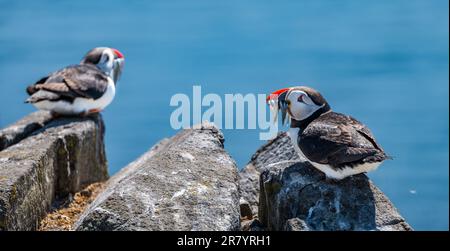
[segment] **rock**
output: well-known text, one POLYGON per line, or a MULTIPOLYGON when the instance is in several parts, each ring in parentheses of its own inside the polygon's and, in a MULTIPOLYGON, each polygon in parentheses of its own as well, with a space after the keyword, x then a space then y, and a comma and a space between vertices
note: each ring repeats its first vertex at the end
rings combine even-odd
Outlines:
POLYGON ((51 117, 50 113, 42 111, 38 111, 31 114, 23 118, 9 127, 5 128, 0 131, 0 151, 18 142, 26 137, 33 132, 43 127, 50 121, 52 117, 51 117))
POLYGON ((108 182, 105 189, 82 215, 76 225, 76 230, 223 230, 239 230, 240 222, 238 181, 236 164, 223 148, 223 135, 217 128, 209 124, 204 124, 191 129, 183 130, 172 138, 162 141, 138 159, 126 167, 108 182))
POLYGON ((250 163, 260 172, 264 171, 268 167, 266 166, 273 163, 277 163, 281 161, 291 161, 300 160, 300 158, 296 152, 289 137, 286 132, 280 132, 275 138, 262 145, 251 158, 250 163))
POLYGON ((241 201, 246 202, 250 208, 250 211, 252 211, 252 217, 257 215, 258 209, 259 185, 259 178, 260 174, 250 162, 244 169, 239 172, 239 181, 241 201))
POLYGON ((250 205, 253 213, 253 217, 257 217, 259 198, 259 180, 261 172, 263 172, 268 165, 274 163, 284 160, 300 160, 294 149, 289 138, 285 132, 280 132, 275 139, 269 141, 258 149, 256 153, 252 156, 250 161, 245 168, 242 169, 239 173, 239 177, 240 191, 243 201, 247 201, 250 205))
POLYGON ((243 220, 241 223, 241 231, 265 231, 265 230, 264 226, 260 223, 258 219, 253 219, 251 220, 243 220))
POLYGON ((0 136, 4 148, 0 153, 0 230, 34 230, 38 228, 39 222, 46 214, 56 197, 63 197, 76 192, 85 186, 98 181, 102 181, 108 178, 105 152, 103 143, 104 125, 100 115, 82 118, 70 117, 51 120, 48 112, 36 112, 26 117, 15 124, 1 131, 0 136))
POLYGON ((265 171, 261 174, 260 187, 259 220, 270 230, 302 230, 306 229, 315 230, 388 230, 407 231, 412 229, 399 214, 396 209, 386 196, 363 174, 350 177, 340 181, 334 181, 326 180, 324 174, 314 168, 308 162, 285 161, 268 165, 265 171))
POLYGON ((308 231, 310 230, 305 221, 302 220, 298 218, 293 218, 286 221, 284 228, 285 231, 308 231))

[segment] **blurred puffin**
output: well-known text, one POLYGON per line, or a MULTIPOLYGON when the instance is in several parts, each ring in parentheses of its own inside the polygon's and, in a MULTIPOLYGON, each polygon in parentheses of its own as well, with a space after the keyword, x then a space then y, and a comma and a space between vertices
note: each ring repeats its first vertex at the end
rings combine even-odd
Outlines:
POLYGON ((35 83, 27 87, 26 91, 31 96, 24 102, 33 104, 37 109, 50 111, 54 116, 63 115, 86 115, 99 112, 112 102, 116 92, 115 87, 123 69, 124 61, 124 57, 122 53, 116 49, 104 47, 98 47, 91 50, 85 55, 80 64, 69 66, 50 74, 44 77, 35 83))

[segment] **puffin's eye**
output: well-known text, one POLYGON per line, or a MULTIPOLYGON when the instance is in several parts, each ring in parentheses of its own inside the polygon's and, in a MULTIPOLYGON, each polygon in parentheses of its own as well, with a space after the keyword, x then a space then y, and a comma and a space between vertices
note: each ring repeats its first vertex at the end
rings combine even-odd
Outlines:
POLYGON ((303 96, 305 96, 303 94, 299 96, 297 100, 299 102, 305 103, 304 102, 303 96))

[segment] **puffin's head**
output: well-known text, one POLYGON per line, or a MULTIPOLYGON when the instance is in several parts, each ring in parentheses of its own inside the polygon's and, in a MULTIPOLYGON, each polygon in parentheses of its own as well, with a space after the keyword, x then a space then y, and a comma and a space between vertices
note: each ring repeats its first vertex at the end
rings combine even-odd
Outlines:
POLYGON ((113 80, 115 84, 117 80, 118 80, 121 74, 123 68, 124 62, 124 57, 122 53, 116 49, 105 47, 98 47, 89 51, 84 57, 81 62, 81 64, 92 64, 96 66, 106 74, 110 76, 113 80))
POLYGON ((287 117, 291 117, 293 119, 298 121, 302 121, 308 118, 312 115, 317 112, 322 113, 326 112, 330 110, 330 106, 327 102, 319 92, 309 87, 303 86, 295 87, 281 89, 274 92, 267 97, 267 101, 271 108, 274 108, 276 112, 281 111, 283 124, 287 122, 287 117))

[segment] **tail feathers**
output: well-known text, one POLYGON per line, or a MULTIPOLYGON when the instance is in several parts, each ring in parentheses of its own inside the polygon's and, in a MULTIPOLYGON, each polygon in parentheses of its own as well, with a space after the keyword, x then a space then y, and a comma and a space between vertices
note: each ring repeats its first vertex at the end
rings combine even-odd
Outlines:
POLYGON ((39 80, 35 83, 31 85, 29 85, 26 89, 26 93, 27 91, 28 95, 32 95, 40 90, 37 88, 36 87, 37 85, 42 84, 46 82, 48 80, 49 76, 45 76, 47 77, 44 77, 39 80))
POLYGON ((44 100, 46 99, 40 99, 36 97, 32 96, 31 96, 25 100, 24 103, 32 103, 30 104, 36 103, 40 101, 44 100))
POLYGON ((364 162, 374 163, 375 162, 381 162, 385 160, 391 160, 394 158, 390 156, 383 152, 379 152, 374 155, 364 158, 364 162))
POLYGON ((385 152, 384 151, 378 154, 384 159, 382 160, 393 160, 394 158, 393 156, 389 155, 385 152))
POLYGON ((29 86, 26 89, 27 94, 31 96, 23 102, 26 103, 33 103, 37 102, 33 97, 33 93, 34 95, 37 91, 38 93, 38 88, 37 90, 34 84, 29 86))
POLYGON ((27 91, 28 95, 32 95, 38 91, 35 86, 36 85, 31 85, 26 88, 26 93, 27 91))

